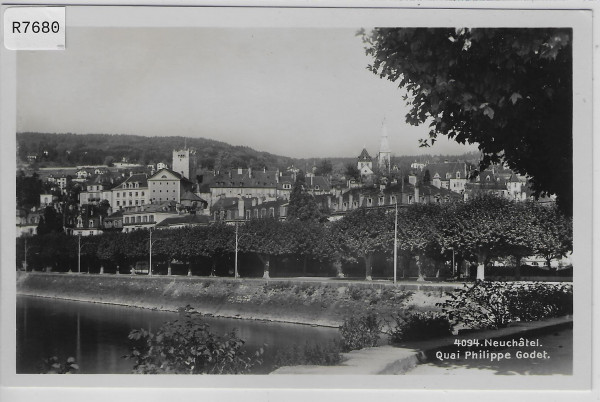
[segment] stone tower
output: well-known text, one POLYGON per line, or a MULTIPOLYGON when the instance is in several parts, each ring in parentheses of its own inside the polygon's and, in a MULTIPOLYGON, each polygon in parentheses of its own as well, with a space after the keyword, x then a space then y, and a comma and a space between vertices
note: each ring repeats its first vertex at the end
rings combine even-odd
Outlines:
POLYGON ((197 163, 197 159, 195 150, 192 150, 186 147, 181 150, 173 150, 173 157, 172 170, 186 178, 191 180, 191 175, 195 174, 197 163))

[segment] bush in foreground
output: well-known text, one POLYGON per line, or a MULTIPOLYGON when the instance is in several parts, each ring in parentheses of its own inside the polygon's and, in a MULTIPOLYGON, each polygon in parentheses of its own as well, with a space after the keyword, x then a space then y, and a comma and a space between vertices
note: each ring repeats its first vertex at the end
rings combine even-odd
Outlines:
POLYGON ((155 334, 143 329, 130 331, 129 338, 131 342, 131 354, 125 357, 134 360, 133 372, 143 374, 237 374, 246 373, 255 365, 263 363, 260 359, 263 351, 258 351, 254 356, 248 357, 243 349, 244 341, 233 332, 223 336, 218 336, 212 333, 208 324, 202 321, 200 314, 194 311, 190 306, 179 309, 179 319, 164 324, 155 334))
POLYGON ((377 346, 383 326, 383 323, 376 312, 369 312, 365 314, 350 316, 344 320, 343 324, 339 327, 341 339, 341 347, 343 352, 370 347, 377 346))
POLYGON ((530 321, 559 316, 573 313, 573 292, 572 285, 562 285, 542 283, 533 283, 529 284, 479 281, 472 286, 465 284, 465 288, 449 293, 449 298, 446 302, 437 304, 447 316, 453 326, 459 325, 473 329, 502 328, 515 321, 530 321))
POLYGON ((452 334, 451 325, 446 316, 440 313, 427 311, 429 312, 409 312, 402 314, 397 314, 392 316, 394 322, 389 330, 390 342, 395 343, 417 340, 423 340, 440 337, 448 336, 452 334))

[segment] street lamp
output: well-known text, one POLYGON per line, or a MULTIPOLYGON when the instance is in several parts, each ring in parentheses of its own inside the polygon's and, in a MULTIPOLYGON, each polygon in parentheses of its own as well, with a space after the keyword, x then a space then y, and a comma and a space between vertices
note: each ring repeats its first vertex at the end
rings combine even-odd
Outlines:
POLYGON ((394 237, 394 275, 393 282, 395 286, 397 279, 397 236, 398 214, 398 208, 397 197, 396 195, 395 204, 395 216, 394 237))
POLYGON ((152 248, 153 244, 164 239, 160 238, 156 239, 153 241, 152 240, 152 228, 150 228, 149 247, 149 270, 148 275, 151 276, 152 276, 152 248))
POLYGON ((239 278, 238 269, 238 252, 239 240, 246 236, 250 234, 246 233, 241 235, 242 236, 238 235, 238 223, 236 220, 235 227, 235 249, 234 276, 235 278, 239 278))
MULTIPOLYGON (((82 248, 88 245, 91 245, 89 244, 90 243, 81 245, 81 233, 78 233, 78 272, 80 275, 81 271, 81 252, 82 248)), ((89 272, 89 262, 88 264, 88 274, 89 272)))
POLYGON ((35 245, 27 247, 27 236, 24 236, 24 268, 26 273, 27 271, 27 253, 30 248, 32 248, 36 247, 35 245))

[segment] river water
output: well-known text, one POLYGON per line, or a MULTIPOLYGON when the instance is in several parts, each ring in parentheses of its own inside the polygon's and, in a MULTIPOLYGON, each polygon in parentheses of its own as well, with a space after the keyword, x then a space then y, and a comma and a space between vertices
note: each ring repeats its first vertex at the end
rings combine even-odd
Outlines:
MULTIPOLYGON (((75 358, 79 366, 78 374, 124 374, 131 373, 133 362, 122 357, 129 352, 127 336, 131 330, 143 328, 155 332, 163 323, 178 318, 176 313, 155 311, 126 307, 22 296, 17 296, 17 373, 28 374, 40 373, 43 360, 56 355, 62 362, 71 356, 75 358)), ((324 344, 339 337, 337 329, 293 324, 274 323, 259 321, 207 317, 206 320, 215 334, 224 334, 236 328, 239 337, 247 342, 245 346, 250 353, 266 344, 263 364, 253 370, 253 374, 264 374, 273 370, 273 361, 278 351, 289 349, 295 344, 302 345, 308 342, 312 344, 324 344)))

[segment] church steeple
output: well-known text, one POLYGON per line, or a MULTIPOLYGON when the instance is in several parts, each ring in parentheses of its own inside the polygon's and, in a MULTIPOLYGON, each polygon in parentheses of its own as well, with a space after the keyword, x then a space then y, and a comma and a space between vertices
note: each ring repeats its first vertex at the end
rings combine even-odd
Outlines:
POLYGON ((389 145, 387 128, 385 122, 385 117, 382 123, 381 137, 380 148, 378 155, 378 166, 381 171, 387 171, 389 173, 391 166, 391 149, 389 145))

